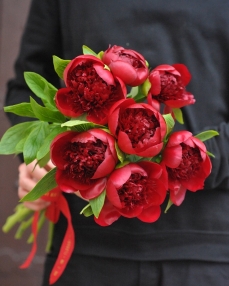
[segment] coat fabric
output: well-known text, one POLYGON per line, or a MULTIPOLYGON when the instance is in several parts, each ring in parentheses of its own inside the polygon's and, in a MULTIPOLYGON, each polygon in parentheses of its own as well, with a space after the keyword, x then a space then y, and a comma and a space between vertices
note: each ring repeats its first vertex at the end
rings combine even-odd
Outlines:
MULTIPOLYGON (((180 207, 172 206, 167 214, 163 213, 157 222, 148 224, 135 219, 121 218, 109 227, 97 226, 92 217, 86 218, 79 214, 85 205, 84 201, 73 195, 66 194, 70 208, 76 236, 76 244, 74 253, 104 257, 145 261, 176 260, 197 260, 217 262, 229 262, 229 127, 228 123, 229 111, 229 19, 228 15, 229 7, 229 0, 213 0, 201 1, 175 0, 171 1, 159 0, 109 0, 85 1, 57 0, 32 0, 31 8, 15 67, 15 78, 9 81, 6 99, 6 105, 29 101, 30 92, 26 86, 23 77, 23 71, 33 71, 40 74, 58 88, 61 84, 52 66, 52 54, 64 59, 72 59, 82 53, 82 45, 86 45, 96 52, 107 49, 109 45, 118 45, 135 50, 143 54, 152 68, 160 64, 184 63, 192 73, 192 80, 186 89, 194 94, 196 101, 194 105, 183 108, 185 125, 177 124, 176 129, 185 129, 195 133, 209 129, 217 130, 220 135, 205 142, 208 150, 216 156, 212 159, 213 169, 202 190, 195 193, 188 191, 185 199, 180 207)), ((56 256, 62 241, 66 225, 66 220, 62 216, 56 225, 51 255, 56 256)), ((19 123, 23 119, 8 113, 12 124, 19 123)))

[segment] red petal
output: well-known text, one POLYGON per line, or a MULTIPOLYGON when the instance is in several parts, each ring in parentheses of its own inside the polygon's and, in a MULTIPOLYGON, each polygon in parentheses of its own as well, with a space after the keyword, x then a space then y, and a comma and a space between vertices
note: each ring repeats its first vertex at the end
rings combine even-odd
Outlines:
POLYGON ((173 64, 172 66, 180 73, 181 77, 182 80, 184 85, 186 86, 190 81, 191 79, 191 75, 187 67, 183 64, 173 64))
POLYGON ((151 85, 150 92, 152 95, 156 95, 160 94, 161 90, 161 86, 160 73, 158 71, 154 71, 150 74, 149 78, 151 85))
POLYGON ((177 146, 170 147, 166 147, 163 152, 162 156, 162 160, 165 165, 171 168, 177 168, 180 164, 182 160, 182 149, 181 145, 177 145, 177 146))
POLYGON ((76 117, 80 116, 83 112, 83 111, 80 105, 78 106, 77 110, 78 110, 77 112, 72 110, 72 106, 70 105, 69 104, 68 100, 67 100, 69 95, 68 94, 73 90, 70 88, 62 88, 58 90, 55 96, 55 100, 56 106, 61 113, 66 116, 71 117, 76 117))
POLYGON ((159 218, 161 213, 161 209, 160 206, 150 206, 150 207, 143 210, 139 216, 138 214, 138 219, 144 222, 151 223, 157 221, 159 218))
POLYGON ((81 189, 81 191, 79 188, 79 191, 82 197, 88 200, 96 197, 102 193, 106 188, 107 179, 106 178, 102 178, 97 180, 96 180, 95 184, 91 185, 93 186, 87 186, 89 187, 85 190, 81 189))
POLYGON ((64 147, 69 141, 70 143, 72 139, 78 135, 78 133, 76 132, 70 131, 66 131, 68 132, 64 132, 56 136, 52 142, 50 148, 50 152, 51 152, 50 156, 53 163, 57 168, 62 169, 66 163, 66 162, 61 155, 64 149, 64 147))
POLYGON ((106 200, 104 205, 100 213, 98 218, 94 217, 95 222, 101 226, 108 226, 110 225, 120 217, 120 214, 114 206, 107 200, 106 200))
POLYGON ((181 204, 185 198, 186 192, 186 188, 182 186, 180 186, 180 188, 178 190, 170 189, 170 199, 173 203, 174 204, 177 206, 181 205, 181 204))
POLYGON ((93 66, 95 69, 97 73, 100 77, 101 78, 109 85, 117 86, 116 85, 114 77, 110 71, 106 69, 104 69, 104 65, 102 62, 102 65, 97 63, 96 63, 94 64, 93 65, 93 66))

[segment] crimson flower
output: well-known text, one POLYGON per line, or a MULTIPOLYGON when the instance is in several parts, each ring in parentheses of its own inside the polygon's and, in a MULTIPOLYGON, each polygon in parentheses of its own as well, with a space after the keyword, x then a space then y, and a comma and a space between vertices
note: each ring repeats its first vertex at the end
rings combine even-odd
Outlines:
POLYGON ((120 149, 124 152, 128 154, 133 154, 144 157, 152 157, 158 154, 161 150, 163 146, 163 139, 166 133, 166 124, 164 119, 160 113, 148 104, 142 103, 137 103, 132 99, 125 99, 118 102, 114 104, 110 111, 108 123, 109 129, 113 135, 117 137, 117 142, 120 149))
POLYGON ((158 104, 154 101, 162 103, 172 108, 180 108, 187 105, 194 104, 195 102, 194 96, 190 93, 186 91, 185 86, 190 82, 191 76, 186 66, 182 64, 176 64, 172 65, 160 65, 158 66, 150 72, 149 79, 151 86, 150 90, 147 98, 149 103, 153 105, 158 104))
POLYGON ((180 205, 184 199, 185 195, 187 189, 194 192, 204 188, 204 181, 209 175, 211 171, 212 165, 209 157, 206 152, 206 147, 202 141, 195 137, 190 132, 186 131, 179 131, 173 133, 169 138, 168 142, 163 152, 162 158, 162 164, 165 164, 168 174, 168 185, 170 192, 170 198, 175 205, 180 205))
POLYGON ((165 180, 167 178, 163 168, 158 164, 147 161, 142 161, 137 163, 131 163, 113 171, 108 179, 106 193, 107 191, 107 198, 111 204, 107 204, 105 208, 101 212, 96 222, 102 225, 108 225, 117 219, 121 215, 128 218, 136 217, 144 222, 155 222, 159 217, 161 213, 160 205, 162 204, 166 196, 166 185, 165 180), (112 209, 111 203, 113 207, 112 209))
POLYGON ((53 163, 57 168, 56 177, 56 181, 62 191, 67 192, 74 192, 79 191, 82 196, 86 199, 90 199, 96 197, 105 189, 106 183, 106 177, 115 167, 118 160, 115 148, 115 140, 110 134, 100 129, 92 129, 85 132, 80 133, 72 131, 68 131, 60 134, 54 139, 51 145, 51 159, 53 163))
POLYGON ((113 74, 121 79, 126 84, 130 86, 136 86, 140 85, 147 79, 149 72, 148 68, 146 64, 146 61, 142 55, 135 51, 130 49, 124 49, 123 47, 114 45, 114 46, 108 48, 104 53, 102 57, 103 62, 108 65, 110 69, 113 74))
POLYGON ((66 116, 71 117, 77 117, 86 112, 88 121, 103 125, 107 123, 107 117, 109 110, 113 103, 126 97, 126 88, 123 82, 119 78, 115 78, 110 71, 104 68, 104 64, 101 60, 94 56, 88 55, 81 55, 72 60, 67 66, 64 72, 64 80, 67 87, 59 89, 55 97, 55 103, 60 112, 66 116))

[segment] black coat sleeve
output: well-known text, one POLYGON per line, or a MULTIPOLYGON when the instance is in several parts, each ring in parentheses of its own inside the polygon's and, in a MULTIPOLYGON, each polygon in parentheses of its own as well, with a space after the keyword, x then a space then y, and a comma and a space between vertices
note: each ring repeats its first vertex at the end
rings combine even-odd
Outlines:
MULTIPOLYGON (((29 97, 33 96, 26 84, 23 75, 25 71, 30 71, 35 72, 41 75, 58 88, 60 84, 59 79, 54 70, 52 60, 52 55, 62 56, 62 46, 59 18, 58 1, 52 0, 32 0, 30 9, 24 32, 23 33, 20 46, 19 54, 15 63, 15 77, 8 82, 7 88, 7 92, 5 100, 5 105, 7 106, 29 101, 29 97)), ((19 117, 11 113, 7 113, 12 125, 25 121, 28 121, 28 118, 19 117)))

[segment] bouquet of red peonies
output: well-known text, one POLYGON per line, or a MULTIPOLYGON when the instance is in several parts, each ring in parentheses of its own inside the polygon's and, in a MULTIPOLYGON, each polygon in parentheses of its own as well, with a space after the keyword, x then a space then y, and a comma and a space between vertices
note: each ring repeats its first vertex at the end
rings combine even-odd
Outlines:
MULTIPOLYGON (((66 85, 58 90, 43 77, 33 72, 25 72, 24 77, 29 88, 41 101, 42 105, 31 97, 29 102, 5 107, 5 112, 12 112, 18 115, 33 118, 34 120, 18 124, 8 129, 1 139, 0 146, 0 154, 15 154, 22 153, 26 164, 36 160, 40 167, 44 167, 50 159, 55 166, 21 201, 31 201, 41 197, 51 202, 45 213, 46 218, 55 223, 61 211, 68 220, 68 227, 59 256, 68 260, 75 243, 67 244, 74 239, 70 213, 63 192, 78 194, 87 201, 81 213, 87 216, 93 215, 96 223, 102 226, 109 226, 122 216, 129 218, 137 218, 143 222, 152 223, 159 219, 161 212, 161 204, 168 198, 166 212, 172 204, 179 206, 185 198, 186 191, 194 192, 203 188, 205 180, 211 172, 211 162, 209 156, 214 156, 206 150, 204 141, 218 134, 214 129, 195 135, 187 131, 172 132, 176 121, 182 124, 183 120, 181 107, 196 103, 194 97, 186 88, 191 76, 186 66, 182 64, 167 65, 163 64, 151 69, 144 57, 136 51, 117 46, 113 46, 97 54, 87 47, 83 45, 83 53, 72 60, 63 60, 54 55, 53 60, 55 71, 66 85), (66 256, 66 246, 68 244, 68 253, 66 256)), ((57 274, 58 260, 50 283, 54 283, 61 273, 57 274)), ((37 233, 38 213, 32 222, 34 226, 34 239, 37 233)))

